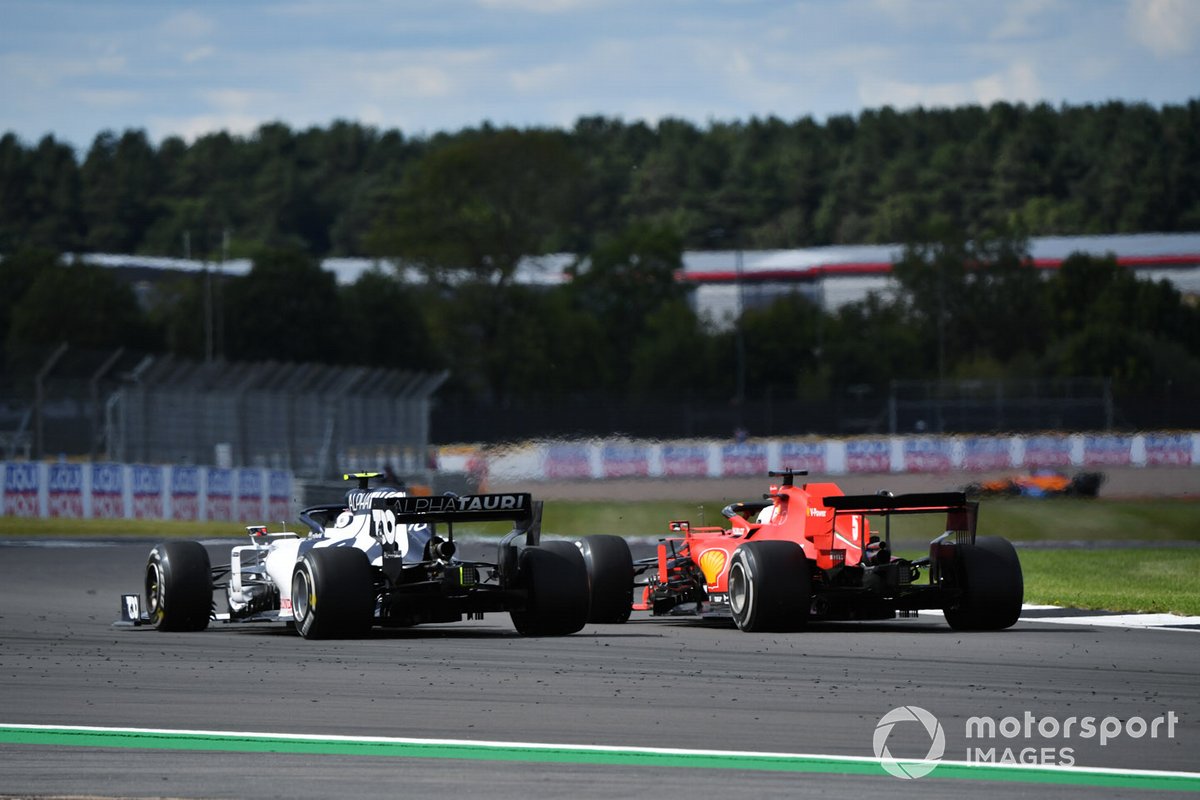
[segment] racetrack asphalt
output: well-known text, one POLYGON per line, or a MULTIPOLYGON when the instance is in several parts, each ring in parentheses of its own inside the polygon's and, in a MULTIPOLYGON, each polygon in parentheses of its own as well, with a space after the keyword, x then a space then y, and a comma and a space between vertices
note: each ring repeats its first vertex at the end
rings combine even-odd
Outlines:
MULTIPOLYGON (((311 642, 281 627, 215 625, 203 633, 173 634, 112 626, 121 593, 139 591, 150 542, 77 542, 68 547, 0 545, 0 724, 106 727, 596 745, 873 757, 873 738, 882 716, 901 705, 931 711, 945 731, 945 760, 966 760, 973 746, 1025 749, 1073 760, 1079 767, 1196 772, 1200 760, 1200 634, 1188 631, 1129 630, 1023 621, 1007 632, 956 633, 934 617, 878 623, 816 625, 799 634, 746 634, 726 625, 635 617, 624 626, 591 626, 568 638, 525 638, 516 635, 506 615, 490 615, 482 621, 381 632, 357 641, 311 642), (1174 715, 1173 735, 1120 735, 1102 746, 1096 738, 1041 736, 1036 723, 1086 717, 1151 720, 1174 715), (1033 736, 966 738, 967 718, 1033 718, 1033 736)), ((442 794, 517 797, 752 796, 805 797, 879 794, 931 797, 1128 797, 1129 787, 926 777, 914 781, 829 767, 812 772, 567 761, 365 756, 351 753, 237 752, 106 746, 102 741, 79 747, 0 737, 0 795, 84 795, 110 797, 386 797, 442 794)), ((896 726, 886 743, 897 757, 921 758, 931 742, 920 726, 896 726)), ((209 546, 215 563, 226 560, 230 542, 209 546)))

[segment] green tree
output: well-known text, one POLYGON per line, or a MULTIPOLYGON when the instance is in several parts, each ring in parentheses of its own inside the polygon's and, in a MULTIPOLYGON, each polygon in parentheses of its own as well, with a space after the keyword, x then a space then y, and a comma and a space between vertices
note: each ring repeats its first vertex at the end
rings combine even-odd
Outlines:
POLYGON ((894 271, 920 336, 931 353, 937 376, 950 377, 957 365, 991 357, 1007 363, 1022 354, 1040 353, 1045 343, 1048 309, 1038 272, 1028 258, 1024 240, 1003 235, 967 240, 953 233, 937 241, 908 245, 894 271))
POLYGON ((723 373, 713 365, 720 363, 722 341, 707 334, 702 323, 683 299, 674 299, 657 308, 646 320, 644 333, 634 344, 629 356, 629 394, 644 399, 659 399, 666 395, 680 397, 732 398, 735 393, 732 372, 723 373))
MULTIPOLYGON (((1138 278, 1133 271, 1118 265, 1113 257, 1101 258, 1077 253, 1068 257, 1047 283, 1046 288, 1054 333, 1060 339, 1068 339, 1090 330, 1086 340, 1104 340, 1102 351, 1116 352, 1115 346, 1099 335, 1102 330, 1133 339, 1135 334, 1160 341, 1173 341, 1193 356, 1200 356, 1200 310, 1186 302, 1178 290, 1165 281, 1152 281, 1138 278)), ((1063 367, 1072 372, 1079 372, 1079 367, 1063 367)))
POLYGON ((106 131, 96 137, 82 167, 84 186, 82 205, 88 231, 86 245, 92 252, 127 253, 137 252, 147 230, 154 222, 159 213, 159 193, 163 179, 158 169, 157 157, 144 132, 130 130, 118 138, 114 133, 106 131))
POLYGON ((29 182, 28 154, 17 137, 12 132, 0 137, 0 253, 12 253, 25 240, 28 228, 26 192, 29 182))
POLYGON ((824 312, 808 299, 798 294, 790 294, 763 308, 746 310, 740 323, 745 355, 746 383, 749 396, 760 396, 768 392, 780 397, 821 396, 827 389, 820 366, 826 323, 824 312))
POLYGON ((217 293, 211 275, 197 274, 185 274, 179 277, 159 283, 154 288, 148 314, 149 321, 162 333, 164 348, 171 354, 193 360, 203 360, 209 356, 209 336, 213 337, 213 348, 216 355, 217 331, 208 329, 209 324, 217 328, 214 298, 217 293))
POLYGON ((84 225, 80 209, 80 174, 72 148, 48 136, 42 139, 28 157, 24 174, 23 209, 24 229, 13 241, 14 247, 43 247, 61 250, 74 250, 80 246, 84 225))
POLYGON ((842 388, 857 385, 867 385, 879 390, 895 379, 936 377, 936 362, 920 329, 916 326, 903 303, 891 302, 872 292, 865 300, 845 305, 827 319, 828 327, 823 337, 824 360, 829 372, 832 388, 842 388))
POLYGON ((564 134, 548 131, 486 128, 434 148, 415 164, 397 191, 392 210, 376 222, 369 244, 374 253, 422 268, 434 279, 444 280, 456 273, 465 273, 469 278, 502 287, 511 283, 521 259, 548 252, 548 247, 571 218, 572 188, 580 167, 568 149, 564 134))
POLYGON ((223 292, 223 307, 225 356, 233 360, 268 360, 336 362, 343 351, 342 341, 346 331, 334 273, 323 270, 315 259, 300 250, 263 250, 254 257, 251 271, 247 276, 230 281, 223 292))
POLYGON ((1173 386, 1192 390, 1200 384, 1200 361, 1177 342, 1131 328, 1097 324, 1090 324, 1054 343, 1043 360, 1043 368, 1048 374, 1059 377, 1088 378, 1102 377, 1112 379, 1118 390, 1151 393, 1173 386))
POLYGON ((425 286, 405 285, 394 275, 374 270, 362 274, 354 283, 339 290, 341 310, 340 314, 345 323, 341 338, 344 359, 350 363, 367 364, 397 369, 435 369, 442 366, 440 354, 434 349, 426 321, 425 308, 430 302, 430 292, 425 286))
POLYGON ((7 346, 10 354, 25 348, 54 346, 61 342, 84 349, 98 349, 122 346, 151 351, 158 349, 157 337, 147 324, 132 289, 117 279, 110 270, 77 262, 68 264, 42 265, 18 304, 12 310, 7 346))
POLYGON ((596 350, 603 351, 608 368, 605 372, 617 386, 624 386, 631 372, 629 355, 646 330, 651 316, 667 305, 683 300, 686 288, 676 279, 682 267, 682 243, 680 237, 670 228, 638 221, 616 235, 603 237, 597 244, 586 264, 575 267, 569 291, 578 310, 599 322, 606 334, 595 343, 596 350))
POLYGON ((14 311, 22 304, 29 289, 41 274, 58 268, 59 257, 53 250, 31 248, 18 251, 0 260, 0 343, 9 337, 14 311))

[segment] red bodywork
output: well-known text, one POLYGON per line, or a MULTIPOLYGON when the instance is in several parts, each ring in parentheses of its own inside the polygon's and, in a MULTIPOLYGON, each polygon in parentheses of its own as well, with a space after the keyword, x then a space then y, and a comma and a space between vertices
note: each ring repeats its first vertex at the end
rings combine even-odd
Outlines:
POLYGON ((671 521, 668 535, 660 540, 654 564, 643 562, 646 572, 638 587, 633 608, 661 614, 697 613, 704 617, 728 615, 729 570, 736 550, 749 542, 783 541, 799 544, 813 572, 812 593, 839 603, 852 616, 864 600, 890 615, 892 609, 919 608, 941 600, 923 588, 914 586, 918 566, 931 566, 937 555, 949 556, 955 541, 973 542, 977 504, 966 501, 962 494, 868 495, 848 497, 835 483, 817 482, 793 486, 793 472, 771 474, 784 480, 772 484, 763 502, 735 503, 723 509, 730 526, 692 526, 688 521, 671 521), (937 532, 955 536, 949 544, 941 540, 931 545, 930 558, 919 564, 891 556, 888 525, 874 537, 868 514, 888 515, 946 512, 946 525, 937 532))
MULTIPOLYGON (((756 540, 785 540, 799 543, 809 559, 821 569, 860 565, 870 535, 869 522, 862 514, 837 514, 823 503, 823 498, 845 494, 836 484, 825 482, 800 485, 770 485, 769 502, 762 504, 735 504, 729 507, 731 527, 710 526, 692 527, 688 521, 672 521, 669 528, 672 535, 661 540, 658 546, 658 581, 665 586, 681 576, 671 575, 673 563, 685 564, 689 559, 703 571, 705 588, 709 595, 727 593, 728 568, 734 551, 749 538, 756 540), (764 509, 769 509, 769 521, 757 522, 764 509)), ((634 609, 645 610, 650 608, 650 590, 647 586, 634 609)))

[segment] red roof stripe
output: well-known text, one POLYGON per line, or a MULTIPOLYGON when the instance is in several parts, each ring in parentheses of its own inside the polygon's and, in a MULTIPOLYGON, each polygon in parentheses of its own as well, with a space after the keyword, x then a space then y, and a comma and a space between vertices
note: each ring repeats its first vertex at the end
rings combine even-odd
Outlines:
MULTIPOLYGON (((680 280, 692 283, 717 283, 736 282, 740 279, 747 282, 785 282, 843 275, 885 275, 891 273, 892 262, 859 262, 816 265, 804 268, 743 270, 740 274, 735 270, 692 271, 680 273, 680 280)), ((1181 254, 1177 255, 1137 256, 1117 257, 1118 265, 1133 268, 1184 268, 1200 266, 1200 254, 1181 254)), ((1032 259, 1032 264, 1039 269, 1058 269, 1065 259, 1059 258, 1032 259)))

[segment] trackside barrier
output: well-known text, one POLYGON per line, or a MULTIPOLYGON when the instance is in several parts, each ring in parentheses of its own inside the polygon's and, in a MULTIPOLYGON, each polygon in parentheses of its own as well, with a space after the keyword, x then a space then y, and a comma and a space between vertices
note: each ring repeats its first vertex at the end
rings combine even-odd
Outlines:
POLYGON ((11 516, 34 517, 144 519, 194 521, 264 522, 291 519, 293 502, 293 477, 290 471, 261 468, 224 469, 213 467, 101 463, 0 462, 0 513, 11 516))
POLYGON ((1127 434, 1054 434, 999 436, 886 436, 845 439, 802 438, 758 439, 738 443, 707 440, 651 442, 624 439, 536 442, 499 447, 462 445, 441 447, 438 453, 438 469, 444 472, 461 472, 504 481, 636 478, 711 478, 761 476, 768 470, 789 467, 827 475, 858 474, 980 472, 1009 469, 1139 467, 1200 467, 1200 431, 1127 434))

